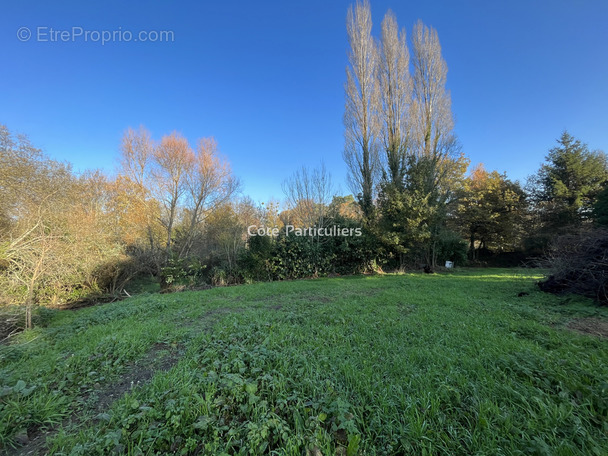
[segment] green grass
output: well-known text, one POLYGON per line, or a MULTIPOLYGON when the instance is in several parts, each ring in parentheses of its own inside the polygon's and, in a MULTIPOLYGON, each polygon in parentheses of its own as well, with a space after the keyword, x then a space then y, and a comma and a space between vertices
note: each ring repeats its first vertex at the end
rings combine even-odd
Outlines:
POLYGON ((136 294, 140 294, 145 292, 154 293, 160 291, 160 285, 158 281, 154 278, 150 276, 144 275, 146 276, 138 276, 128 282, 126 288, 129 294, 133 295, 136 294))
POLYGON ((608 455, 608 340, 569 331, 565 326, 572 319, 583 317, 608 318, 608 310, 583 299, 548 295, 534 290, 539 271, 494 269, 461 271, 435 275, 409 274, 267 283, 166 295, 145 294, 120 302, 74 311, 56 312, 48 326, 31 331, 0 351, 0 443, 10 449, 19 435, 49 432, 44 450, 55 454, 305 454, 517 455, 608 455), (120 388, 121 383, 143 372, 154 372, 132 388, 120 388))

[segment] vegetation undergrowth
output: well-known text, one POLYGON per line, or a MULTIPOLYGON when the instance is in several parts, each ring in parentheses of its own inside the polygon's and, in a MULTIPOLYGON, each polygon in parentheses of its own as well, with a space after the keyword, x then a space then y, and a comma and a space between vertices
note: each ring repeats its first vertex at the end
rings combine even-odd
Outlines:
POLYGON ((403 274, 264 283, 166 295, 144 293, 127 300, 81 310, 54 312, 48 325, 16 336, 11 344, 0 348, 0 442, 7 451, 48 431, 43 450, 55 454, 379 454, 467 455, 472 454, 602 455, 608 453, 608 340, 570 331, 566 327, 571 320, 581 318, 608 319, 608 311, 581 297, 559 297, 539 292, 533 284, 542 276, 535 270, 469 269, 447 274, 403 274), (177 356, 170 369, 157 369, 155 375, 110 401, 102 397, 152 354, 161 357, 172 351, 177 356))

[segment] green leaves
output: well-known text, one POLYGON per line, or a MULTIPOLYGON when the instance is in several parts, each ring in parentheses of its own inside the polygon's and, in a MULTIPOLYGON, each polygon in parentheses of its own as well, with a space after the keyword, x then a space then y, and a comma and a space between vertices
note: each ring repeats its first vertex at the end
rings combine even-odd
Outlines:
POLYGON ((29 396, 36 388, 35 384, 29 387, 28 388, 26 382, 22 380, 18 380, 16 384, 12 387, 4 386, 0 391, 0 399, 9 396, 14 395, 23 398, 29 396))
POLYGON ((558 142, 558 146, 550 150, 545 162, 535 177, 535 186, 532 193, 538 207, 543 213, 548 221, 545 228, 553 232, 565 227, 578 226, 591 216, 594 204, 598 195, 608 180, 608 163, 606 155, 602 152, 589 150, 587 146, 564 131, 558 142))
POLYGON ((46 429, 74 410, 82 420, 76 428, 64 422, 61 432, 49 438, 51 454, 98 455, 115 453, 144 454, 309 454, 337 455, 390 454, 523 454, 529 449, 555 448, 557 454, 605 454, 608 447, 606 432, 608 358, 605 340, 571 333, 560 322, 582 313, 608 317, 607 309, 559 305, 560 299, 532 290, 538 271, 460 270, 448 275, 403 274, 261 284, 145 298, 151 310, 143 313, 138 302, 116 304, 133 311, 118 320, 113 305, 104 306, 110 321, 104 323, 102 307, 63 314, 67 325, 39 329, 42 336, 29 346, 28 357, 8 362, 0 374, 0 431, 4 445, 25 429, 46 429), (95 408, 94 397, 107 386, 124 379, 114 362, 137 363, 151 344, 179 340, 185 353, 170 370, 159 370, 137 386, 111 398, 101 410, 95 408), (232 309, 238 296, 239 311, 216 313, 203 332, 193 321, 207 318, 216 309, 232 309), (67 324, 86 323, 86 334, 69 331, 67 324), (280 311, 269 311, 278 299, 282 302, 280 311), (525 300, 515 297, 523 289, 530 293, 525 300), (84 394, 93 406, 75 399, 84 394), (100 381, 102 388, 90 389, 92 381, 100 381))
POLYGON ((598 196, 594 208, 593 216, 598 225, 608 227, 608 182, 603 190, 598 196))
POLYGON ((257 392, 258 386, 257 388, 257 383, 247 383, 245 387, 247 393, 253 395, 257 392))

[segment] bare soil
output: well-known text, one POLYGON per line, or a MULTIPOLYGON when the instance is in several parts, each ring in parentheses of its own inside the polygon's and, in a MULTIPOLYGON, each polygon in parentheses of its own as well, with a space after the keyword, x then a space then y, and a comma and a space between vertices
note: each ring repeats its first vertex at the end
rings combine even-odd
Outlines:
MULTIPOLYGON (((157 373, 171 369, 180 360, 179 347, 168 346, 157 342, 144 357, 129 365, 117 382, 98 386, 95 399, 92 404, 89 399, 93 396, 88 393, 82 396, 78 402, 88 403, 84 410, 80 409, 73 411, 70 416, 64 419, 61 425, 62 428, 75 427, 87 417, 94 416, 108 409, 111 404, 133 388, 146 383, 157 373)), ((38 429, 28 430, 27 435, 22 435, 21 447, 8 451, 8 455, 25 456, 46 454, 46 442, 48 437, 57 433, 58 428, 44 430, 38 429)))
POLYGON ((590 317, 586 317, 588 318, 584 318, 573 320, 568 323, 567 327, 572 330, 581 333, 594 335, 599 337, 608 338, 608 320, 606 320, 590 317))

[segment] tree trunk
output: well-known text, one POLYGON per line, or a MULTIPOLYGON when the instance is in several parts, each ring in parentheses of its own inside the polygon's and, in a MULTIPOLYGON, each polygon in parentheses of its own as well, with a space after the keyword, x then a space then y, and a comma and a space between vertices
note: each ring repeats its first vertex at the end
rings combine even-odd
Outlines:
POLYGON ((32 314, 33 300, 29 293, 26 301, 25 316, 25 329, 28 330, 32 329, 32 314))
POLYGON ((470 235, 470 240, 469 255, 472 261, 476 259, 475 256, 475 236, 473 230, 470 235))

